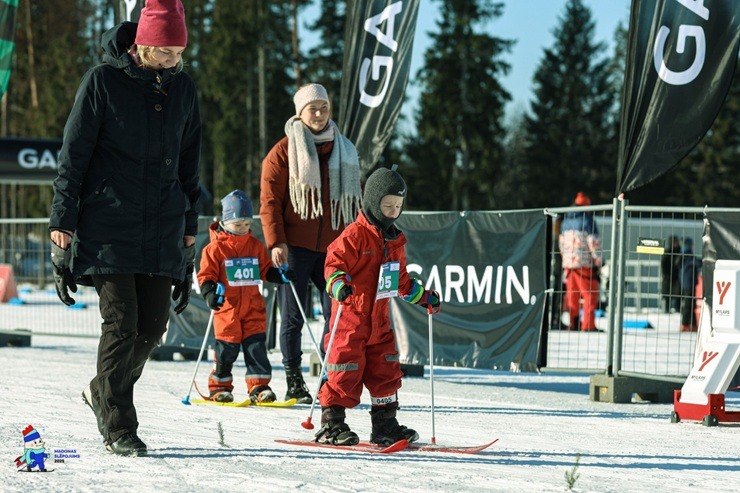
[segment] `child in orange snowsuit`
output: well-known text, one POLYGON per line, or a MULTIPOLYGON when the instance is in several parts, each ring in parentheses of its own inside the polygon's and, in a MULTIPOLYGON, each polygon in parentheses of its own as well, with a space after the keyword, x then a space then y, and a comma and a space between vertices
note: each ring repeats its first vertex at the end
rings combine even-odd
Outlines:
POLYGON ((246 368, 245 382, 251 399, 260 402, 272 402, 277 398, 269 385, 273 370, 266 353, 266 306, 261 290, 262 280, 280 284, 286 283, 295 277, 290 269, 285 272, 273 267, 266 247, 250 233, 253 211, 251 202, 242 190, 235 190, 222 199, 222 220, 209 226, 210 242, 203 250, 198 278, 202 294, 210 308, 216 311, 213 322, 216 341, 214 366, 209 376, 208 385, 211 399, 221 402, 233 402, 232 368, 241 347, 244 353, 246 368), (216 283, 222 283, 226 289, 223 298, 216 294, 216 283))
MULTIPOLYGON (((401 386, 402 375, 394 334, 391 329, 388 310, 389 298, 400 295, 405 301, 427 307, 439 308, 440 298, 437 292, 423 289, 421 283, 411 278, 406 270, 405 237, 393 224, 400 215, 406 194, 406 183, 394 169, 381 168, 375 171, 366 182, 361 211, 356 218, 328 248, 325 269, 328 291, 332 297, 331 328, 341 302, 343 308, 326 361, 326 380, 318 395, 322 408, 322 427, 316 436, 316 441, 336 445, 354 445, 360 440, 345 422, 345 408, 359 405, 363 383, 370 392, 372 428, 370 441, 382 446, 389 445, 401 439, 418 440, 418 433, 399 424, 395 416, 398 408, 397 391, 401 386)), ((327 346, 330 333, 324 337, 327 346)))

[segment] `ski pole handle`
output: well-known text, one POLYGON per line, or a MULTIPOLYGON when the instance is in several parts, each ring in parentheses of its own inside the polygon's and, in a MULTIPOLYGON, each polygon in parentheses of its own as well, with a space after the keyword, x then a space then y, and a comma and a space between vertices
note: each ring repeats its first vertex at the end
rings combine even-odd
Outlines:
POLYGON ((218 282, 217 284, 216 282, 216 289, 215 293, 217 297, 217 301, 219 304, 223 304, 224 300, 225 291, 225 287, 222 283, 218 282))

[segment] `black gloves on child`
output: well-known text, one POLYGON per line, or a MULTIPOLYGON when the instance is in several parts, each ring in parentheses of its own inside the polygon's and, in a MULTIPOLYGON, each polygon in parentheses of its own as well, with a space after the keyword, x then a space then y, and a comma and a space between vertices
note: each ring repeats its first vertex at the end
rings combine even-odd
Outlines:
POLYGON ((217 311, 223 306, 224 301, 224 297, 223 293, 219 293, 217 289, 217 283, 212 281, 205 281, 201 287, 201 293, 205 300, 207 304, 212 310, 217 311))

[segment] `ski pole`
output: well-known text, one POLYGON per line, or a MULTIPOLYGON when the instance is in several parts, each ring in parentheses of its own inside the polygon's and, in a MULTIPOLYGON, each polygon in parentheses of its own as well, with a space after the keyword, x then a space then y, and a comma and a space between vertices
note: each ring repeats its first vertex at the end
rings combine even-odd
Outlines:
POLYGON ((306 421, 301 423, 301 427, 311 430, 315 428, 311 421, 315 405, 318 398, 318 394, 321 387, 322 380, 325 372, 325 365, 331 349, 338 325, 339 320, 343 309, 343 304, 339 303, 334 323, 331 332, 329 340, 327 344, 326 351, 321 363, 321 370, 319 373, 319 378, 317 387, 311 405, 309 415, 306 421))
MULTIPOLYGON (((309 323, 302 304, 298 296, 294 283, 286 278, 283 280, 287 280, 290 286, 301 314, 305 323, 312 341, 314 345, 314 348, 319 356, 321 355, 320 349, 318 344, 313 334, 311 327, 309 323)), ((284 263, 280 268, 281 273, 287 271, 288 265, 284 263)))
POLYGON ((430 372, 430 382, 431 404, 431 414, 432 434, 431 441, 432 445, 436 445, 435 428, 435 421, 434 417, 435 413, 434 408, 434 373, 433 336, 433 324, 432 320, 433 314, 433 309, 431 305, 427 307, 428 315, 429 348, 430 372))
MULTIPOLYGON (((188 392, 182 402, 184 405, 190 405, 190 396, 195 380, 200 362, 203 355, 209 334, 213 323, 215 311, 210 309, 210 316, 197 361, 188 392)), ((221 283, 216 283, 216 295, 220 298, 217 298, 222 302, 225 291, 224 285, 221 283)))

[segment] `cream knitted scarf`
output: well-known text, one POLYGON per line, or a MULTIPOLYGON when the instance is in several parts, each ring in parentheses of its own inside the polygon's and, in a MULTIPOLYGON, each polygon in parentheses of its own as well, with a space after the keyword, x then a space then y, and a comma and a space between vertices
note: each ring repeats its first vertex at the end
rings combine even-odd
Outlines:
POLYGON ((288 137, 289 192, 292 205, 302 219, 316 218, 324 214, 321 199, 321 179, 318 155, 316 148, 316 143, 334 141, 334 146, 328 162, 331 208, 331 227, 337 231, 342 223, 346 225, 354 220, 361 206, 361 195, 359 157, 353 144, 340 133, 335 123, 330 120, 326 130, 315 136, 298 117, 293 117, 286 122, 285 132, 288 137))

